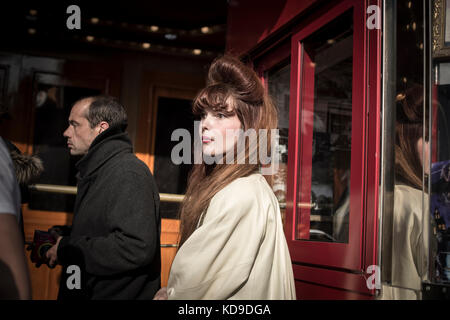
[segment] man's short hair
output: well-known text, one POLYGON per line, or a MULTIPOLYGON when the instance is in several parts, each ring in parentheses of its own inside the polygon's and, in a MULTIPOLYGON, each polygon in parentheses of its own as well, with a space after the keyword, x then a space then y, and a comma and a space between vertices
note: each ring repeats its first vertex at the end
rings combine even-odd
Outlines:
POLYGON ((91 128, 93 128, 98 125, 102 120, 108 123, 110 127, 118 127, 125 131, 127 127, 127 115, 125 109, 121 103, 115 98, 110 96, 103 95, 99 96, 90 97, 91 101, 86 116, 91 128))

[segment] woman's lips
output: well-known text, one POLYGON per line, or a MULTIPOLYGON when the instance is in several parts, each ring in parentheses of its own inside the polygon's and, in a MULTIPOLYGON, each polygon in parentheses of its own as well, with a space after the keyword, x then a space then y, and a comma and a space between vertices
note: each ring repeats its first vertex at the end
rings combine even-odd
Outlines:
POLYGON ((205 136, 202 136, 202 143, 210 143, 210 142, 214 140, 210 138, 205 136))

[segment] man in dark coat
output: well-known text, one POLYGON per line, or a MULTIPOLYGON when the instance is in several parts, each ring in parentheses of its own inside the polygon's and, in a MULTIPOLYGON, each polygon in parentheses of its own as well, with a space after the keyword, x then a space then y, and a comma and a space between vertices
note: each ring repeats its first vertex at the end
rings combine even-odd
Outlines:
POLYGON ((147 166, 134 155, 131 141, 126 133, 127 117, 123 107, 115 98, 101 96, 82 99, 73 105, 69 119, 69 126, 64 133, 72 155, 85 155, 77 164, 78 174, 78 190, 75 204, 73 221, 69 236, 57 236, 57 242, 47 253, 50 267, 58 263, 63 264, 63 268, 58 299, 80 298, 85 299, 151 299, 160 287, 160 229, 159 194, 153 177, 147 166))

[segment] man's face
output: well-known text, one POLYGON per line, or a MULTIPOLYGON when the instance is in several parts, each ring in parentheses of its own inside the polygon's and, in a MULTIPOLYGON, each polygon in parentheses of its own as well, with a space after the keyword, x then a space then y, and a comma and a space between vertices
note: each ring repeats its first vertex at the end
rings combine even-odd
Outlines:
POLYGON ((71 111, 69 118, 69 125, 63 135, 68 139, 67 142, 71 155, 83 155, 87 153, 89 148, 93 141, 98 135, 100 131, 98 126, 92 129, 86 117, 91 100, 87 99, 78 102, 74 105, 71 111))

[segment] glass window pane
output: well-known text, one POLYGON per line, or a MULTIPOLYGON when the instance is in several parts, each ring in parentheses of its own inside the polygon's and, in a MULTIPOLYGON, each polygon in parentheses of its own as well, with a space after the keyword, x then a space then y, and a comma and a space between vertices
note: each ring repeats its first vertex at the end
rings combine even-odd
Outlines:
POLYGON ((439 84, 437 87, 437 100, 434 100, 432 122, 433 120, 432 142, 434 146, 432 154, 431 175, 431 195, 430 202, 433 225, 432 234, 436 240, 436 244, 435 252, 431 253, 434 260, 434 266, 433 281, 440 283, 450 283, 450 142, 450 109, 447 107, 450 103, 450 63, 443 63, 439 65, 439 84))
POLYGON ((278 151, 280 162, 278 171, 273 176, 272 187, 275 194, 282 207, 285 207, 287 186, 286 184, 287 172, 288 150, 289 113, 290 81, 290 74, 291 68, 289 64, 282 67, 271 70, 267 73, 268 85, 269 93, 275 104, 278 110, 278 122, 279 136, 278 151))
MULTIPOLYGON (((310 229, 309 240, 341 242, 348 242, 349 224, 349 203, 352 118, 352 84, 353 62, 353 15, 351 11, 331 22, 307 38, 302 42, 303 52, 302 71, 302 93, 303 97, 301 134, 307 136, 311 136, 310 130, 312 120, 312 160, 310 168, 305 168, 305 162, 300 170, 304 173, 310 171, 311 180, 310 199, 310 229), (307 103, 313 103, 312 115, 308 109, 307 103)), ((300 200, 299 209, 307 205, 300 200)), ((305 188, 299 188, 300 193, 305 192, 305 188)), ((298 199, 305 199, 305 195, 300 195, 298 199)), ((298 219, 299 229, 302 222, 298 219)), ((306 182, 301 178, 300 184, 306 182)), ((303 144, 308 139, 304 137, 303 144)))
MULTIPOLYGON (((194 137, 194 116, 192 113, 192 100, 172 98, 158 97, 157 123, 155 145, 155 151, 154 174, 155 180, 161 193, 179 194, 184 194, 186 190, 188 175, 191 169, 192 165, 184 163, 177 165, 172 162, 171 153, 174 147, 181 142, 177 141, 171 141, 171 136, 174 131, 178 129, 187 129, 190 133, 190 137, 194 137)), ((161 217, 174 219, 178 218, 179 203, 169 202, 160 202, 161 217)))
POLYGON ((381 299, 418 299, 421 295, 421 286, 428 274, 427 252, 428 240, 426 236, 429 222, 429 212, 426 208, 429 196, 424 181, 428 181, 429 165, 426 154, 429 148, 428 122, 429 116, 425 111, 426 99, 424 95, 424 68, 427 64, 425 58, 424 33, 424 1, 412 0, 407 2, 398 1, 388 5, 386 22, 396 32, 388 37, 386 52, 391 54, 384 58, 386 66, 385 92, 393 92, 385 96, 385 113, 392 115, 384 120, 384 128, 389 128, 383 137, 384 145, 382 164, 385 163, 383 192, 382 221, 382 249, 381 254, 382 282, 381 299), (393 151, 394 158, 389 159, 393 151))

